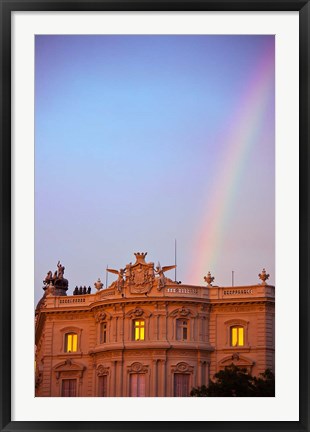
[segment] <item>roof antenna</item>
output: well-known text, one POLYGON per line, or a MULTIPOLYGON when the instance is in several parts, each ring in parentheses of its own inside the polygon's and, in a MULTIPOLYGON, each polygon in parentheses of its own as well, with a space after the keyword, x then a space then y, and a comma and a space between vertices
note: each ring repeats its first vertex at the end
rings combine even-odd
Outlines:
POLYGON ((175 283, 177 280, 177 242, 175 238, 175 249, 174 247, 175 251, 174 251, 175 253, 175 283))
POLYGON ((232 269, 232 287, 234 287, 234 272, 232 269))
POLYGON ((108 270, 108 264, 106 267, 106 288, 108 288, 108 273, 107 268, 108 270))

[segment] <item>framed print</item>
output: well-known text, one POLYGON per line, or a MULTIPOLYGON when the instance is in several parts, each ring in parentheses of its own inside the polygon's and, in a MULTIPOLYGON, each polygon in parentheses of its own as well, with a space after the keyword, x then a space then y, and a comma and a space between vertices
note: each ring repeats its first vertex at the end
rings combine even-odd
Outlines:
POLYGON ((309 395, 308 320, 308 120, 309 6, 307 1, 260 1, 204 2, 93 2, 1 1, 2 81, 2 160, 1 345, 1 430, 155 430, 172 428, 183 430, 309 430, 309 395))

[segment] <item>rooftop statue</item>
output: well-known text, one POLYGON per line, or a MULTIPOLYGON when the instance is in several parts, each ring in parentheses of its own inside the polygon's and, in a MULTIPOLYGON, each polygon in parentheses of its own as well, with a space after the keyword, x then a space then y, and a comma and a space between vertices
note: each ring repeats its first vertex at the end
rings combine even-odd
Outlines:
POLYGON ((38 303, 36 307, 36 311, 43 307, 47 296, 66 296, 66 292, 68 289, 68 280, 63 277, 65 267, 61 265, 60 261, 58 261, 57 266, 58 270, 56 270, 53 275, 51 270, 48 271, 46 276, 43 282, 44 286, 43 287, 44 293, 42 297, 38 303))
POLYGON ((114 269, 107 269, 108 272, 113 273, 118 275, 117 284, 116 282, 118 292, 122 292, 124 285, 124 279, 125 269, 116 270, 114 269))
POLYGON ((64 273, 65 267, 58 260, 57 267, 57 271, 56 269, 53 275, 51 270, 49 270, 43 282, 44 285, 43 288, 45 292, 49 286, 50 287, 48 290, 49 294, 60 295, 64 295, 66 294, 62 291, 67 291, 68 287, 68 280, 64 278, 64 273), (55 289, 51 289, 51 287, 54 287, 55 289))
POLYGON ((164 274, 166 271, 176 268, 176 265, 167 266, 161 267, 160 263, 158 261, 158 265, 156 267, 155 272, 157 276, 158 274, 158 283, 157 290, 159 291, 165 286, 166 282, 166 278, 164 274))
POLYGON ((58 261, 57 266, 58 270, 58 274, 57 275, 59 279, 62 279, 64 274, 65 267, 61 265, 60 261, 58 261))

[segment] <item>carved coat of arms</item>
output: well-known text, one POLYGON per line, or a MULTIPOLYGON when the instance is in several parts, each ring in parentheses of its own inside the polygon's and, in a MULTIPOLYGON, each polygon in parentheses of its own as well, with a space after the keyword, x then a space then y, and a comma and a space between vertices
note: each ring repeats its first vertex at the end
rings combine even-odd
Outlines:
POLYGON ((135 253, 136 258, 136 262, 132 265, 131 263, 126 266, 126 278, 125 282, 128 286, 131 293, 148 293, 152 289, 155 278, 154 267, 154 263, 145 263, 145 257, 148 253, 135 253))
POLYGON ((160 291, 165 286, 166 280, 164 272, 176 267, 175 265, 171 266, 161 267, 160 264, 154 269, 154 262, 147 263, 145 260, 147 253, 140 253, 135 253, 136 261, 134 264, 130 263, 123 269, 117 270, 111 269, 107 269, 107 271, 118 275, 118 279, 110 286, 114 286, 121 293, 125 287, 133 294, 142 294, 150 292, 154 285, 160 291))

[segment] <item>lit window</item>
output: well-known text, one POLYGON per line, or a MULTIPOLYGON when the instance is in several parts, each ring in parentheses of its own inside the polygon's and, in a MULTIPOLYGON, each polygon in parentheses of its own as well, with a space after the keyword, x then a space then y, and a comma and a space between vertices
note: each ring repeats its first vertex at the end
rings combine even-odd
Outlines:
POLYGON ((65 336, 65 352, 76 352, 77 350, 77 334, 75 333, 67 333, 65 336))
POLYGON ((100 341, 100 343, 106 343, 107 341, 107 323, 103 322, 105 323, 101 323, 100 341))
POLYGON ((236 346, 244 346, 244 328, 240 326, 233 326, 235 327, 231 327, 231 346, 235 347, 236 346))
POLYGON ((144 340, 145 338, 145 324, 144 320, 134 320, 134 340, 144 340))
POLYGON ((183 319, 177 319, 176 322, 177 331, 176 332, 177 340, 187 340, 188 338, 188 321, 183 319))

